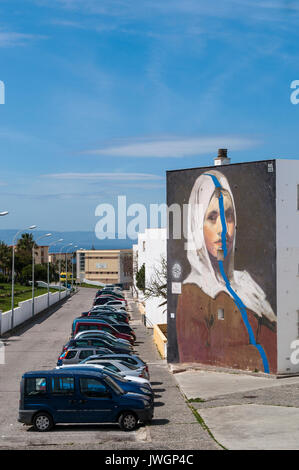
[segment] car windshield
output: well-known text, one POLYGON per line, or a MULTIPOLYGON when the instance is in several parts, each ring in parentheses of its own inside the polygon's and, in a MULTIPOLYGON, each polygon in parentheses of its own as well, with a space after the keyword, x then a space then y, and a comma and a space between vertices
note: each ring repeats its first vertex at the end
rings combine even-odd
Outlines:
POLYGON ((126 367, 131 370, 135 370, 139 368, 140 368, 140 367, 132 365, 125 361, 120 361, 120 363, 126 367))
POLYGON ((104 368, 103 371, 107 373, 110 377, 113 377, 119 381, 124 382, 122 383, 127 383, 128 381, 128 380, 123 378, 119 373, 109 370, 111 369, 104 368))
POLYGON ((116 393, 120 394, 124 394, 126 393, 111 377, 107 376, 106 376, 104 380, 116 393))

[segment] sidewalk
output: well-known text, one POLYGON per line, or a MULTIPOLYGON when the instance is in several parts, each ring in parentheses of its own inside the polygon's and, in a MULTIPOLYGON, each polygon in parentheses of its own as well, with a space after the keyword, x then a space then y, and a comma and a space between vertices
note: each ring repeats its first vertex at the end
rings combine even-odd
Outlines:
POLYGON ((146 426, 145 439, 137 448, 136 442, 132 447, 129 442, 127 448, 164 450, 221 449, 212 438, 209 434, 201 425, 195 417, 178 388, 175 378, 170 372, 166 361, 161 358, 153 342, 152 330, 146 329, 142 323, 140 313, 135 302, 131 300, 131 296, 128 295, 128 304, 132 317, 131 324, 136 330, 137 341, 136 348, 140 357, 148 363, 151 381, 155 394, 155 403, 154 418, 149 426, 146 426))
POLYGON ((241 449, 256 450, 260 449, 269 450, 273 449, 290 450, 299 449, 299 377, 285 378, 281 379, 261 377, 244 374, 201 370, 189 370, 184 372, 173 374, 180 389, 198 412, 217 441, 226 448, 233 450, 241 449))

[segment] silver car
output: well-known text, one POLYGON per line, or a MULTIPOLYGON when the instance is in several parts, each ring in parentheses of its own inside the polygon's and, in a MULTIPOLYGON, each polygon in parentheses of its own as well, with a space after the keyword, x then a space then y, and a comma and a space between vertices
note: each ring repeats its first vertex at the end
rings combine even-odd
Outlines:
POLYGON ((123 376, 141 377, 148 380, 148 375, 146 371, 144 366, 142 367, 137 367, 133 365, 129 364, 124 361, 120 360, 107 359, 103 358, 95 359, 88 361, 88 359, 84 361, 84 364, 95 365, 100 365, 113 371, 118 373, 123 376))
POLYGON ((73 348, 69 349, 63 352, 59 357, 57 363, 58 366, 63 365, 72 364, 76 364, 86 359, 90 356, 92 356, 96 354, 101 354, 101 349, 95 347, 89 346, 91 347, 73 348))

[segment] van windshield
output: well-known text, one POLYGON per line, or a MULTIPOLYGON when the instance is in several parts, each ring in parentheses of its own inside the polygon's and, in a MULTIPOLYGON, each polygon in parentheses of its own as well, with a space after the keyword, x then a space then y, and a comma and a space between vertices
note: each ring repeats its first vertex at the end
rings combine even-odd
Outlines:
POLYGON ((106 376, 104 380, 115 392, 122 395, 126 393, 111 377, 107 376, 106 376))

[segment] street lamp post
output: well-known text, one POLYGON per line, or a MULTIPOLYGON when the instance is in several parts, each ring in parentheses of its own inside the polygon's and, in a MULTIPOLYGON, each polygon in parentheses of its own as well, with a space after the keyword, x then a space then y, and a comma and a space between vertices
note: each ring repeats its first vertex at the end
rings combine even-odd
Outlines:
MULTIPOLYGON (((49 252, 48 254, 47 271, 47 277, 48 293, 48 307, 49 309, 50 301, 50 295, 49 284, 50 280, 49 271, 49 252)), ((61 242, 63 240, 62 238, 58 240, 53 242, 47 246, 49 247, 61 242)))
MULTIPOLYGON (((12 282, 11 301, 11 329, 13 329, 14 323, 14 279, 15 273, 14 269, 15 253, 15 243, 17 238, 20 233, 24 232, 25 229, 23 230, 18 231, 13 240, 12 253, 12 282)), ((30 225, 32 226, 28 227, 28 230, 32 230, 36 228, 36 225, 30 225)))
MULTIPOLYGON (((65 257, 66 269, 66 288, 67 290, 67 286, 68 272, 68 265, 67 256, 68 250, 66 249, 65 257)), ((70 248, 75 248, 75 245, 74 247, 72 242, 70 245, 71 245, 70 248)))
MULTIPOLYGON (((34 315, 34 295, 35 287, 34 285, 35 281, 34 276, 35 258, 35 242, 33 242, 32 251, 32 318, 34 315)), ((53 234, 49 233, 44 235, 43 235, 36 240, 36 242, 41 239, 47 237, 49 237, 53 234)))
MULTIPOLYGON (((73 263, 74 265, 73 261, 74 255, 74 250, 72 253, 72 260, 71 258, 72 266, 72 280, 71 287, 71 291, 73 291, 73 263)), ((72 248, 76 248, 79 246, 77 245, 76 245, 72 248)))
POLYGON ((59 301, 61 297, 61 259, 62 249, 67 247, 68 246, 72 245, 74 243, 69 243, 69 244, 62 246, 60 250, 59 263, 59 301))

